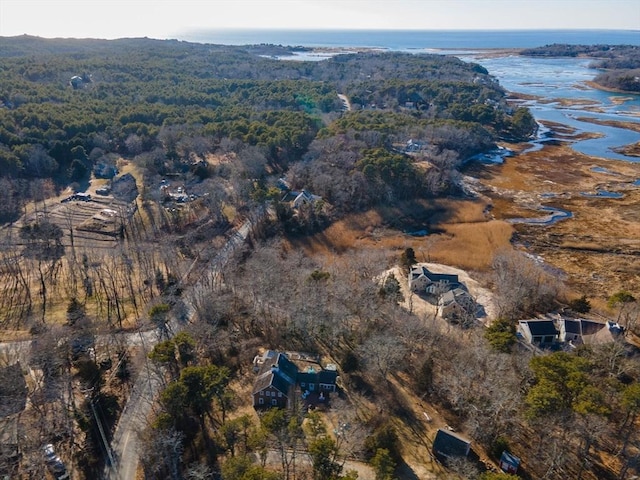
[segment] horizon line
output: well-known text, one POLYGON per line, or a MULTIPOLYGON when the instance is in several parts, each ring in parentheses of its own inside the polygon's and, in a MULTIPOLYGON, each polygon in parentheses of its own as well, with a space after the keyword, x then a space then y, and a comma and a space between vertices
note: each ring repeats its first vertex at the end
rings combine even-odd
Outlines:
POLYGON ((27 33, 12 35, 0 35, 0 38, 32 37, 51 40, 60 39, 95 40, 113 40, 134 39, 175 40, 194 41, 182 37, 199 33, 212 32, 355 32, 447 32, 508 32, 512 33, 527 32, 617 32, 640 33, 640 29, 592 28, 490 28, 458 29, 444 28, 440 29, 428 28, 309 28, 298 28, 284 27, 280 28, 268 27, 197 27, 163 36, 135 35, 126 35, 117 37, 61 36, 49 36, 27 33))

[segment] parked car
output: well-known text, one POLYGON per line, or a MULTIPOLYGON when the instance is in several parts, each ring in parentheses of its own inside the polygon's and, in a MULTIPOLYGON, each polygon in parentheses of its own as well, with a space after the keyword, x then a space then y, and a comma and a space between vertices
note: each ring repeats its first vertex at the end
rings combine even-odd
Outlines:
POLYGON ((43 447, 43 453, 45 462, 49 470, 56 480, 68 480, 70 477, 66 467, 61 459, 56 455, 55 450, 52 444, 48 444, 43 447))
POLYGON ((45 459, 45 462, 48 463, 53 462, 57 457, 54 448, 52 444, 48 444, 43 447, 43 451, 45 459))

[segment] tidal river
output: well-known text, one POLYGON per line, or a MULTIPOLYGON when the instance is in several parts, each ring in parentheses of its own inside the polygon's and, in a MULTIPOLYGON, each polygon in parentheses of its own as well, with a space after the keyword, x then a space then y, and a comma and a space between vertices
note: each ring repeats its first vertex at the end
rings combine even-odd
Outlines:
MULTIPOLYGON (((524 102, 538 121, 549 121, 563 124, 575 129, 576 134, 590 132, 602 135, 598 138, 576 141, 572 145, 573 149, 586 155, 632 162, 640 162, 640 158, 617 153, 612 149, 640 141, 640 133, 623 128, 599 125, 584 120, 631 122, 640 123, 640 95, 607 92, 589 87, 586 83, 594 78, 598 71, 587 67, 591 60, 574 58, 532 58, 515 55, 487 58, 460 55, 485 66, 507 91, 536 97, 524 102)), ((548 133, 540 137, 539 141, 550 140, 548 133)))

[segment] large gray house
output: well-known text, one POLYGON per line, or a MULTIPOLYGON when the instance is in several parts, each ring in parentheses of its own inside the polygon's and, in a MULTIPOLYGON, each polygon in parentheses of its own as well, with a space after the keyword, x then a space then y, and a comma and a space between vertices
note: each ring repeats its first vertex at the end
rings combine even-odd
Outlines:
POLYGON ((414 292, 427 293, 435 294, 440 287, 444 291, 453 289, 460 286, 460 283, 457 275, 453 274, 444 274, 431 272, 427 267, 420 265, 414 265, 409 273, 408 280, 409 289, 414 292))

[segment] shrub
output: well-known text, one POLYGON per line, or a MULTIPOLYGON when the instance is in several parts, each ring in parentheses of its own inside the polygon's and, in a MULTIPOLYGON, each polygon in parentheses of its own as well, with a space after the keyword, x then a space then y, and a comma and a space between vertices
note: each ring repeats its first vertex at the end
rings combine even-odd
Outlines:
POLYGON ((393 426, 388 423, 385 423, 374 430, 374 432, 365 440, 364 444, 365 454, 368 460, 371 461, 380 449, 386 449, 390 457, 394 462, 398 463, 401 458, 400 452, 398 448, 399 443, 397 435, 393 426))
POLYGON ((485 331, 484 336, 493 350, 502 353, 509 353, 517 338, 515 332, 515 325, 510 320, 503 318, 497 318, 485 331))

